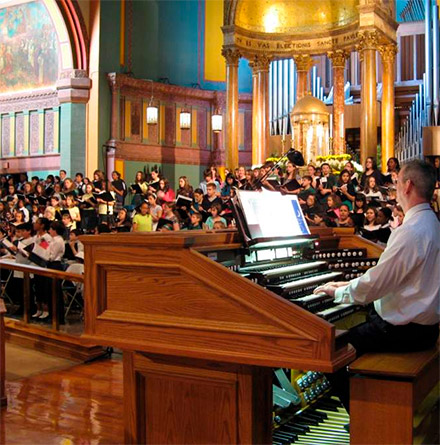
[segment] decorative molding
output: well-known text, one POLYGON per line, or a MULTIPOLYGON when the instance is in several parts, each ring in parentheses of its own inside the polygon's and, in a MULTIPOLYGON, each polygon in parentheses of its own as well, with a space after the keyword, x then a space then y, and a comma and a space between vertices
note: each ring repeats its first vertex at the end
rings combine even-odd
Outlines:
POLYGON ((222 50, 222 54, 226 61, 227 65, 232 66, 238 66, 241 55, 240 51, 237 49, 231 48, 227 48, 223 47, 222 50))
POLYGON ((249 65, 252 69, 253 73, 263 72, 264 71, 269 71, 269 68, 272 57, 264 53, 263 54, 259 54, 255 55, 250 59, 249 64, 249 65))
POLYGON ((294 61, 298 72, 308 72, 312 66, 316 63, 315 61, 310 55, 306 54, 299 54, 293 56, 294 61))
POLYGON ((33 91, 20 93, 9 95, 0 96, 0 113, 18 112, 28 110, 42 109, 54 107, 59 105, 58 95, 56 90, 43 90, 45 91, 31 92, 33 91))
POLYGON ((380 45, 378 46, 378 50, 381 56, 382 61, 385 62, 389 62, 394 63, 395 57, 397 54, 398 50, 397 45, 393 43, 388 43, 390 44, 386 44, 380 45))
POLYGON ((327 56, 332 62, 333 67, 336 68, 340 67, 341 68, 345 68, 345 65, 347 60, 350 56, 350 55, 347 51, 341 50, 337 50, 335 51, 331 51, 327 53, 327 56))

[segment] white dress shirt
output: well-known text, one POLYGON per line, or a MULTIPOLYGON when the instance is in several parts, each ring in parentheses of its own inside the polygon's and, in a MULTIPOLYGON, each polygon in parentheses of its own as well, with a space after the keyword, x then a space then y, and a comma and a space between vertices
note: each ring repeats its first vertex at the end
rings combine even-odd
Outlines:
POLYGON ((50 250, 50 261, 61 261, 65 251, 65 243, 62 237, 58 235, 54 237, 53 237, 51 242, 49 246, 50 250))
POLYGON ((427 202, 413 207, 406 214, 402 225, 392 232, 386 248, 382 254, 377 265, 369 270, 362 276, 350 281, 349 285, 338 288, 335 293, 335 303, 348 303, 367 304, 373 301, 375 309, 381 318, 394 325, 403 325, 411 322, 424 325, 432 325, 440 322, 440 224, 427 202))

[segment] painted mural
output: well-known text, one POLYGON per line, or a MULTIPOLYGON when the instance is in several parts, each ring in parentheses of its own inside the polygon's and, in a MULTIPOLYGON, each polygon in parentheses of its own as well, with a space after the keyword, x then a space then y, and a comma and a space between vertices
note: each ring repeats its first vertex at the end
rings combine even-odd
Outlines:
POLYGON ((45 5, 39 0, 0 9, 0 93, 20 91, 50 86, 54 84, 58 77, 58 62, 59 46, 55 29, 45 5))

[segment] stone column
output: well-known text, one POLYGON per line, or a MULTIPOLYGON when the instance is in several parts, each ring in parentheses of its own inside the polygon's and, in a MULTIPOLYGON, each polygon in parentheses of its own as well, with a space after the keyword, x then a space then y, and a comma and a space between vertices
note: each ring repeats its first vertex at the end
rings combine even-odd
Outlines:
POLYGON ((238 77, 238 69, 240 54, 238 50, 234 49, 223 49, 222 53, 225 58, 226 62, 227 92, 226 105, 226 124, 225 128, 226 132, 226 137, 225 164, 232 172, 234 168, 239 167, 239 100, 238 77))
POLYGON ((268 153, 267 152, 269 144, 269 109, 268 105, 269 79, 269 69, 270 59, 265 55, 259 55, 254 57, 250 64, 253 75, 253 105, 252 128, 252 161, 253 165, 264 163, 268 153))
POLYGON ((333 68, 333 140, 332 144, 333 154, 345 154, 345 135, 344 114, 345 106, 344 87, 345 83, 344 74, 346 61, 348 57, 348 53, 342 50, 338 50, 328 53, 328 57, 331 59, 333 68))
POLYGON ((297 71, 297 90, 296 101, 297 101, 306 95, 309 90, 309 85, 308 78, 309 72, 314 63, 314 61, 310 55, 294 55, 293 57, 296 65, 297 71))
POLYGON ((66 170, 68 176, 74 175, 78 172, 85 172, 86 148, 86 105, 90 97, 91 79, 87 76, 87 72, 84 70, 73 69, 70 71, 63 72, 56 84, 61 110, 60 111, 60 168, 66 170))
POLYGON ((381 144, 382 171, 386 173, 387 165, 387 161, 390 157, 394 157, 395 120, 394 105, 394 77, 395 57, 397 53, 397 48, 396 44, 393 43, 379 46, 379 51, 381 56, 383 68, 382 81, 382 100, 381 109, 382 113, 381 134, 381 144))
POLYGON ((360 42, 358 50, 360 54, 362 66, 361 69, 361 145, 361 163, 363 164, 367 157, 377 157, 377 101, 376 78, 376 51, 378 40, 376 32, 364 31, 360 36, 360 42))

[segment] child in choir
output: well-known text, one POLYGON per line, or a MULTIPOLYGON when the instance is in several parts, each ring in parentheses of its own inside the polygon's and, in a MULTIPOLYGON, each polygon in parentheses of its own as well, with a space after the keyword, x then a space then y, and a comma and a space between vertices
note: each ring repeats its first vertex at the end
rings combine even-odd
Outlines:
POLYGON ((218 203, 215 203, 211 206, 210 210, 211 216, 208 217, 205 223, 205 228, 211 230, 214 228, 214 223, 220 221, 224 223, 225 227, 227 227, 227 222, 220 214, 222 210, 222 206, 218 203))
POLYGON ((350 216, 350 210, 347 204, 342 204, 339 208, 339 218, 337 218, 335 222, 337 227, 353 227, 354 223, 350 216))
POLYGON ((312 185, 313 178, 309 175, 305 175, 302 179, 302 186, 301 190, 298 195, 299 203, 302 205, 306 204, 307 198, 311 195, 315 195, 316 192, 312 185))
POLYGON ((377 211, 375 207, 373 207, 369 206, 365 214, 365 221, 363 226, 362 229, 363 232, 373 232, 377 231, 380 227, 380 226, 376 221, 377 215, 377 211))
POLYGON ((202 206, 203 202, 204 196, 202 189, 199 188, 195 189, 194 194, 193 204, 191 207, 191 211, 196 212, 204 212, 204 210, 202 206))
POLYGON ((151 232, 153 229, 153 220, 151 215, 149 211, 149 207, 147 203, 143 202, 139 209, 139 213, 136 214, 133 219, 132 232, 151 232))
POLYGON ((109 192, 114 200, 111 201, 106 201, 98 197, 96 200, 98 204, 98 212, 100 224, 104 222, 110 225, 114 224, 113 223, 114 207, 115 206, 116 198, 115 192, 111 191, 109 192))
MULTIPOLYGON (((118 212, 118 215, 116 220, 115 227, 117 232, 130 232, 132 227, 132 223, 130 217, 129 217, 127 209, 123 208, 118 212)), ((153 222, 153 226, 154 228, 154 224, 153 222)))
POLYGON ((72 253, 73 257, 73 259, 77 261, 80 260, 84 260, 84 247, 83 243, 78 239, 79 235, 81 235, 81 231, 77 229, 71 231, 69 237, 69 241, 68 243, 72 253))
POLYGON ((222 201, 220 200, 222 199, 217 196, 217 188, 215 183, 211 182, 209 183, 208 183, 206 188, 207 192, 203 199, 202 203, 202 207, 206 212, 210 212, 210 210, 213 204, 218 203, 222 206, 222 201))
POLYGON ((163 205, 163 215, 162 219, 165 220, 165 224, 163 224, 159 230, 162 231, 180 231, 180 225, 179 220, 175 213, 175 203, 169 203, 165 202, 163 205))
POLYGON ((157 192, 157 196, 159 200, 160 198, 160 202, 173 202, 175 198, 175 194, 173 190, 171 188, 168 180, 166 179, 160 179, 159 184, 159 189, 157 192))
POLYGON ((348 206, 350 210, 354 207, 352 204, 355 200, 356 193, 355 188, 351 181, 350 174, 348 170, 345 169, 341 171, 337 185, 333 187, 333 191, 340 198, 342 202, 348 206))
POLYGON ((73 195, 70 195, 66 196, 66 207, 69 212, 70 215, 72 220, 71 230, 73 230, 77 228, 77 223, 81 221, 81 217, 79 208, 77 207, 76 202, 73 195))
POLYGON ((222 221, 215 221, 213 227, 214 230, 222 230, 227 228, 226 224, 222 221))
POLYGON ((195 212, 191 214, 190 218, 191 222, 189 226, 188 225, 188 230, 201 230, 203 229, 203 225, 202 216, 199 212, 195 212))
POLYGON ((157 197, 155 193, 148 193, 148 201, 151 217, 152 215, 153 227, 153 231, 155 231, 157 227, 159 221, 162 216, 163 212, 163 210, 161 206, 157 204, 157 197))
POLYGON ((74 223, 71 216, 69 212, 65 212, 65 214, 63 210, 62 217, 62 222, 64 226, 65 230, 63 236, 64 240, 68 240, 70 235, 70 231, 74 230, 74 223))

